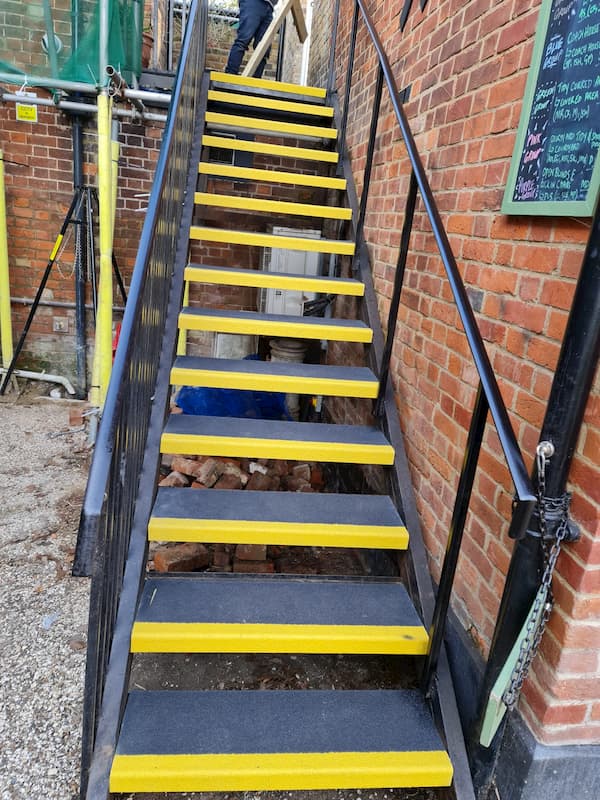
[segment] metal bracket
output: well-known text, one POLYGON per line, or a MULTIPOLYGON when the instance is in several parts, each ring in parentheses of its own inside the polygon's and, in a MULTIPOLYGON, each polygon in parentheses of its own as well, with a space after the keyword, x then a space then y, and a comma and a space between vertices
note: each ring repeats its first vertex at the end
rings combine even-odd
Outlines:
MULTIPOLYGON (((557 539, 557 532, 564 523, 565 509, 565 502, 569 506, 571 497, 570 492, 558 498, 543 497, 544 507, 545 529, 543 537, 544 541, 551 541, 557 539)), ((538 539, 542 537, 540 521, 540 512, 537 507, 532 514, 530 527, 526 530, 528 535, 538 539)), ((581 534, 578 525, 571 519, 567 519, 566 524, 566 534, 563 539, 564 542, 574 542, 579 540, 581 534)))

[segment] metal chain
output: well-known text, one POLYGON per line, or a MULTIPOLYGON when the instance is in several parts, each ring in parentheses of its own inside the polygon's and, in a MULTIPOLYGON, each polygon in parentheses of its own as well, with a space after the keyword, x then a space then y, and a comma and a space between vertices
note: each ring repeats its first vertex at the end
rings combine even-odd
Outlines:
POLYGON ((521 688, 536 654, 552 610, 554 601, 552 591, 552 576, 560 551, 561 545, 568 534, 568 513, 570 497, 567 495, 561 499, 562 507, 562 517, 554 538, 550 542, 547 537, 546 511, 549 500, 545 498, 545 486, 546 466, 549 459, 554 453, 554 446, 549 442, 541 442, 536 449, 537 469, 537 494, 539 525, 542 546, 544 553, 544 568, 539 589, 529 616, 525 636, 521 643, 520 650, 509 684, 502 697, 504 704, 510 709, 516 704, 521 688))

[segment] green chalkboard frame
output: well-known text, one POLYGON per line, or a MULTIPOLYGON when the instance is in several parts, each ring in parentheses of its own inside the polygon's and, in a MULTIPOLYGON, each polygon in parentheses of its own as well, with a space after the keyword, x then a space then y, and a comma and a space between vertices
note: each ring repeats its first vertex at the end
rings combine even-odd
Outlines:
POLYGON ((592 216, 598 200, 600 185, 600 149, 596 158, 586 199, 582 201, 513 201, 513 196, 521 157, 529 124, 535 90, 537 83, 552 6, 554 0, 542 0, 536 32, 531 65, 528 76, 521 115, 511 162, 508 179, 501 208, 502 213, 513 215, 574 216, 592 216))

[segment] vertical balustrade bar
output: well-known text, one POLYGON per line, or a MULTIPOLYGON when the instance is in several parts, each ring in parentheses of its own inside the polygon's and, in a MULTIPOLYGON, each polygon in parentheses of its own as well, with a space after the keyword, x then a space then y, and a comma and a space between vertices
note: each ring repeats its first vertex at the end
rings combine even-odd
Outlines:
POLYGON ((417 197, 417 184, 414 170, 411 175, 406 202, 404 220, 398 257, 395 274, 393 291, 388 318, 386 341, 383 353, 379 379, 379 393, 374 405, 374 415, 380 417, 384 412, 384 401, 389 372, 390 361, 396 329, 402 288, 417 197))
MULTIPOLYGON (((348 62, 347 66, 343 108, 342 117, 339 134, 339 145, 342 155, 346 152, 346 135, 348 116, 349 102, 354 64, 359 9, 357 0, 355 0, 354 7, 352 25, 349 46, 348 62)), ((340 168, 342 163, 342 158, 340 161, 340 168)))
POLYGON ((362 188, 358 221, 356 232, 356 242, 358 243, 362 238, 368 198, 374 153, 375 143, 380 111, 383 82, 383 71, 380 63, 378 66, 375 88, 368 146, 362 188))
POLYGON ((470 427, 453 513, 431 627, 429 652, 425 664, 422 679, 423 690, 426 694, 430 693, 444 636, 450 597, 460 551, 464 529, 489 407, 482 384, 480 381, 470 427))

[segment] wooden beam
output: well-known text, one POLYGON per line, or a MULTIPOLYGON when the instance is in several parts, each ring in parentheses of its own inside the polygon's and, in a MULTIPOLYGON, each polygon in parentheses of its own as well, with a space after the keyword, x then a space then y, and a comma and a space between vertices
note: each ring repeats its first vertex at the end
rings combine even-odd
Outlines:
POLYGON ((256 70, 265 53, 272 43, 275 36, 288 13, 291 9, 295 26, 301 43, 305 41, 308 35, 300 0, 285 0, 275 12, 274 16, 268 28, 260 42, 253 52, 242 74, 244 76, 253 76, 256 70))
POLYGON ((300 43, 304 43, 308 36, 308 32, 306 26, 304 14, 300 0, 295 0, 291 8, 294 24, 296 28, 300 43))

